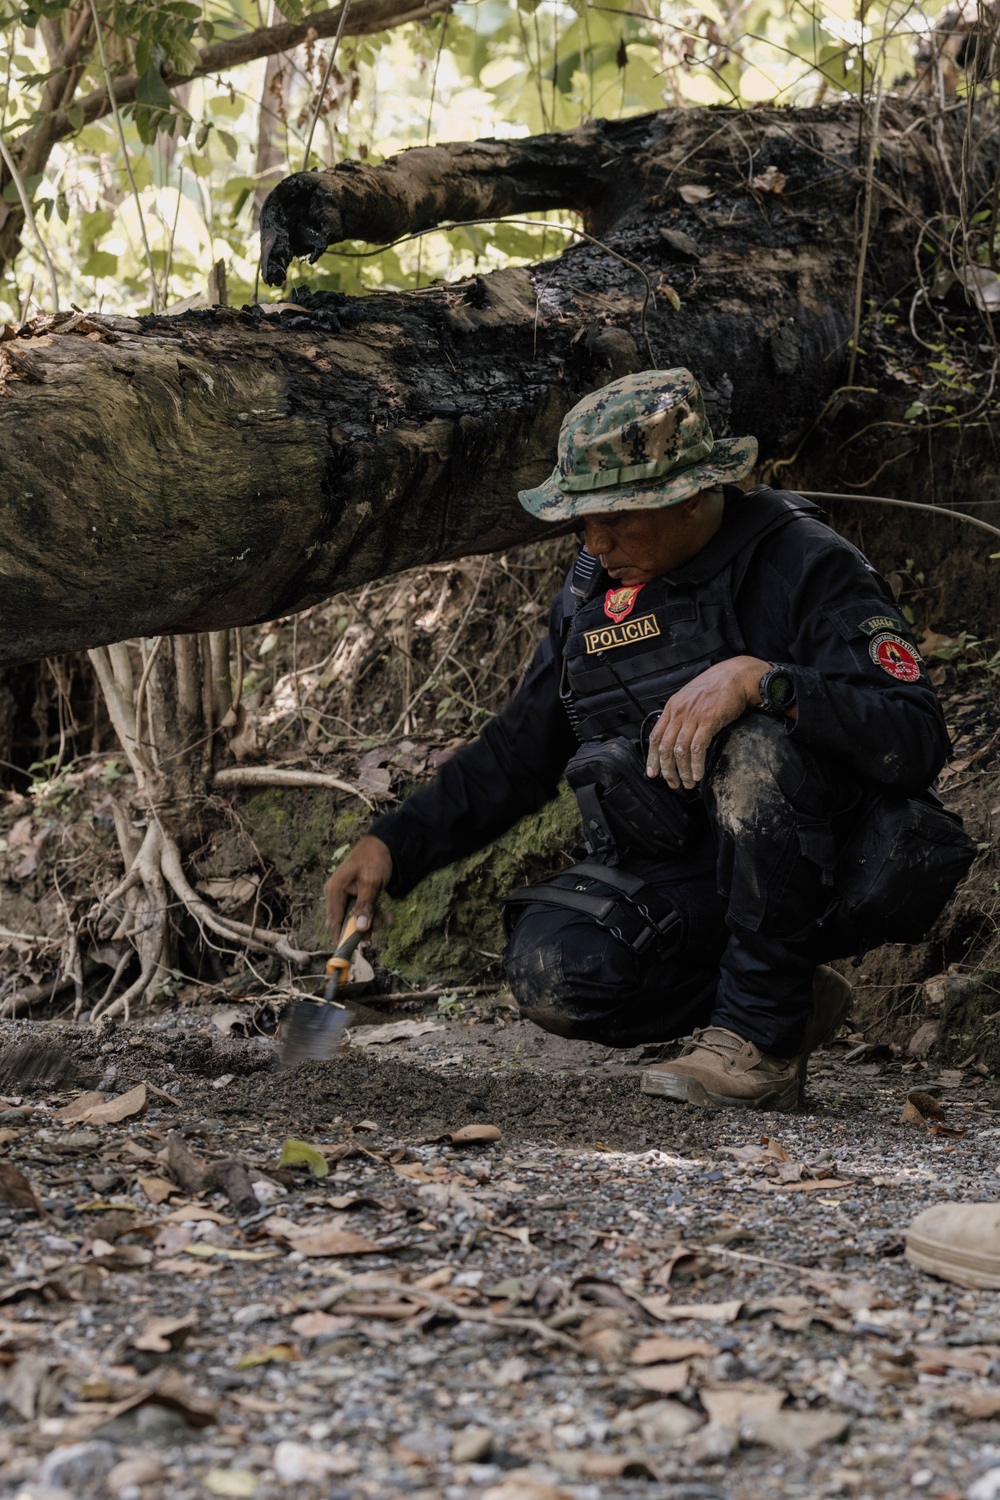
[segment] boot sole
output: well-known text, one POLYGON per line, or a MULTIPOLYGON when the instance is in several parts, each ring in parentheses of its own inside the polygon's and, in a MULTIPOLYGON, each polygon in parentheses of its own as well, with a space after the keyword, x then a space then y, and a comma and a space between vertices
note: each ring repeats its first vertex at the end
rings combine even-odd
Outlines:
POLYGON ((712 1093, 694 1078, 646 1071, 641 1078, 640 1089, 643 1093, 672 1099, 699 1107, 755 1109, 768 1112, 793 1112, 799 1104, 800 1084, 798 1077, 791 1080, 783 1089, 752 1098, 737 1097, 712 1093))
POLYGON ((965 1251, 951 1244, 945 1244, 917 1234, 909 1234, 906 1239, 906 1258, 917 1268, 946 1280, 965 1286, 995 1290, 1000 1289, 1000 1255, 980 1255, 973 1251, 965 1251))

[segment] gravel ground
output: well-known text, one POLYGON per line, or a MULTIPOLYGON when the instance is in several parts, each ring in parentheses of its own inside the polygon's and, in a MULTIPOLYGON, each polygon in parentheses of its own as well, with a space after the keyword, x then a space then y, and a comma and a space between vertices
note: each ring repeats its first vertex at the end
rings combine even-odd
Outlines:
POLYGON ((125 1500, 195 1500, 203 1495, 545 1500, 634 1496, 737 1500, 806 1495, 1000 1497, 1000 1294, 964 1290, 918 1273, 902 1256, 902 1229, 919 1210, 945 1199, 999 1198, 1000 1090, 977 1074, 904 1063, 845 1043, 815 1059, 808 1111, 790 1116, 697 1112, 638 1094, 640 1055, 553 1041, 485 1001, 471 1018, 405 1024, 403 1036, 364 1027, 332 1063, 282 1073, 268 1040, 235 1041, 215 1028, 210 1007, 103 1033, 45 1030, 71 1045, 74 1082, 5 1091, 0 1116, 0 1496, 44 1500, 113 1495, 125 1500), (177 1185, 177 1160, 206 1165, 237 1157, 248 1177, 216 1172, 230 1194, 177 1185), (938 1100, 917 1102, 926 1122, 899 1122, 913 1090, 938 1100))

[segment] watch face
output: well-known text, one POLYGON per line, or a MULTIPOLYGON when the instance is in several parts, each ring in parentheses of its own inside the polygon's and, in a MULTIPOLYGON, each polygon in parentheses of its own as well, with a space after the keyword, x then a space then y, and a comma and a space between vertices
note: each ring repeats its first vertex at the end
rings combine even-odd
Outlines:
POLYGON ((767 684, 768 695, 772 702, 781 707, 791 702, 794 697, 794 683, 789 675, 781 673, 777 673, 770 677, 767 684))

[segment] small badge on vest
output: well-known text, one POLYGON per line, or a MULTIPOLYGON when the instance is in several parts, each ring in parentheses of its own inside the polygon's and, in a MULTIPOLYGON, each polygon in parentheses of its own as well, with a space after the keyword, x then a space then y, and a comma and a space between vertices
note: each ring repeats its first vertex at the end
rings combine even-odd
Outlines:
POLYGON ((875 615, 861 622, 858 628, 861 632, 870 637, 883 632, 895 632, 900 628, 898 620, 885 615, 875 615))
POLYGON ((596 654, 611 649, 635 643, 661 635, 660 627, 655 614, 649 614, 624 622, 618 622, 610 626, 584 631, 585 650, 587 654, 596 654))
POLYGON ((872 660, 888 674, 899 681, 912 682, 917 681, 920 675, 921 658, 914 647, 895 634, 882 633, 872 639, 869 649, 872 660))
POLYGON ((631 613, 634 607, 639 593, 643 585, 613 588, 608 590, 604 600, 604 611, 607 616, 616 623, 620 623, 631 613))

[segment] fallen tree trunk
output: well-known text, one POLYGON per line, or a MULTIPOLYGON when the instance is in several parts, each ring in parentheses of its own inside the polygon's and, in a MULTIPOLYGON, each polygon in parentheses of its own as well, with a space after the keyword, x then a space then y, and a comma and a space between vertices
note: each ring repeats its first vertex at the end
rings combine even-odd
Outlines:
MULTIPOLYGON (((523 541, 541 530, 518 506, 514 493, 549 470, 561 415, 585 392, 638 367, 688 364, 703 381, 716 433, 755 432, 766 455, 800 441, 843 379, 854 314, 868 160, 875 170, 865 294, 889 297, 912 279, 916 245, 935 238, 934 217, 948 210, 949 157, 961 158, 962 124, 893 103, 880 114, 878 151, 870 157, 866 120, 853 105, 804 111, 677 110, 548 137, 416 149, 373 169, 353 164, 290 178, 273 192, 262 217, 266 277, 280 281, 292 253, 314 257, 343 236, 374 240, 459 217, 493 217, 550 206, 580 210, 590 237, 551 262, 415 292, 355 299, 327 294, 283 304, 159 319, 43 318, 0 345, 0 665, 140 635, 214 630, 275 617, 392 570, 523 541)), ((979 145, 966 146, 965 198, 974 211, 979 145)))

